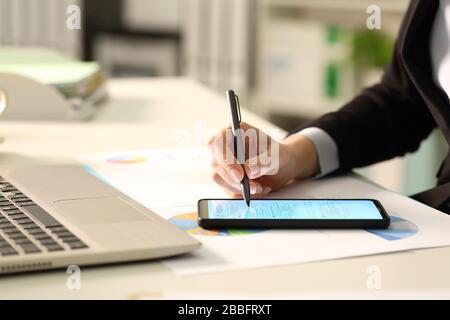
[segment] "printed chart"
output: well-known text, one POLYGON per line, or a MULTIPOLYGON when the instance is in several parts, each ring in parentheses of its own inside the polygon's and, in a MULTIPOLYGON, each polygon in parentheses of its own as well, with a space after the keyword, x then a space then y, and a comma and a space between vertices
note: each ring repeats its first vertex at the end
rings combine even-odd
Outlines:
POLYGON ((147 162, 147 158, 143 156, 135 155, 121 155, 117 156, 111 157, 106 160, 108 163, 119 164, 141 164, 147 162))
POLYGON ((391 216, 391 224, 388 229, 376 230, 374 229, 370 230, 366 230, 366 231, 386 240, 392 241, 397 240, 401 240, 410 237, 414 235, 418 232, 418 227, 413 223, 407 220, 395 216, 391 216))
POLYGON ((170 222, 197 238, 203 245, 188 256, 166 260, 164 263, 177 274, 181 275, 253 268, 336 259, 450 245, 450 218, 430 208, 417 204, 409 198, 387 191, 353 176, 339 176, 324 180, 314 179, 293 184, 271 196, 281 198, 376 198, 380 200, 393 220, 388 230, 354 230, 350 231, 320 230, 202 230, 197 224, 196 206, 198 199, 212 198, 221 199, 227 196, 211 179, 211 173, 207 151, 194 153, 181 150, 148 150, 82 156, 78 157, 87 171, 107 182, 170 222), (145 157, 148 161, 138 164, 131 164, 142 160, 133 158, 137 156, 145 157))
MULTIPOLYGON (((265 231, 266 230, 241 230, 235 229, 227 230, 229 229, 217 230, 207 230, 199 227, 197 220, 197 212, 192 212, 190 213, 185 213, 176 215, 168 220, 171 223, 192 235, 213 236, 238 236, 249 235, 265 231)), ((411 237, 418 232, 418 228, 414 223, 396 216, 391 216, 391 226, 387 229, 368 229, 366 231, 376 236, 389 241, 399 240, 411 237)))
POLYGON ((197 212, 191 212, 177 215, 169 219, 169 222, 177 226, 181 229, 187 232, 192 235, 213 236, 240 236, 249 235, 265 231, 264 229, 258 230, 245 230, 231 229, 211 230, 207 230, 199 227, 197 220, 197 212))

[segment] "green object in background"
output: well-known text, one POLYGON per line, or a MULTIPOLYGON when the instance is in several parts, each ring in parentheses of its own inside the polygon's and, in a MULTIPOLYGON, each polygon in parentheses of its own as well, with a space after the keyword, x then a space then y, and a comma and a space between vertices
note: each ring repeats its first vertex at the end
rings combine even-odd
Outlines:
POLYGON ((352 40, 352 60, 357 70, 371 68, 382 68, 390 62, 392 56, 394 44, 393 40, 386 34, 378 30, 365 30, 355 31, 352 40))
MULTIPOLYGON (((340 57, 333 57, 330 62, 326 65, 325 74, 325 90, 327 98, 335 98, 339 95, 341 76, 341 72, 339 63, 335 59, 340 57)), ((338 46, 342 40, 343 37, 341 28, 334 26, 328 26, 327 29, 327 43, 331 50, 335 50, 336 46, 338 46)), ((332 54, 336 54, 336 52, 332 52, 332 54)))
POLYGON ((327 97, 332 98, 334 98, 338 96, 339 82, 339 66, 335 63, 329 63, 326 69, 326 93, 327 97))
POLYGON ((335 26, 329 26, 327 29, 327 42, 331 44, 337 43, 342 37, 341 30, 339 27, 335 26))

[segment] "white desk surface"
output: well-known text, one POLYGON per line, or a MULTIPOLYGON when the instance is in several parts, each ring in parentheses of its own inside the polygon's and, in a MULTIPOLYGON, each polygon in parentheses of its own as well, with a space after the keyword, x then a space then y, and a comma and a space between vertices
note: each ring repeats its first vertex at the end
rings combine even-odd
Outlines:
MULTIPOLYGON (((335 298, 358 297, 364 298, 425 297, 450 297, 450 248, 440 248, 313 263, 190 276, 177 276, 158 261, 99 267, 82 269, 81 290, 69 290, 66 286, 67 274, 62 270, 39 273, 0 277, 0 299, 53 299, 128 299, 139 293, 154 295, 197 297, 277 298, 335 298), (381 288, 376 290, 367 288, 368 268, 375 265, 380 269, 381 288)), ((225 99, 189 79, 127 79, 110 81, 109 87, 112 99, 104 106, 93 120, 81 123, 61 122, 1 122, 0 135, 6 139, 0 146, 0 168, 21 166, 25 165, 74 162, 74 155, 90 153, 176 146, 179 132, 188 132, 192 134, 192 145, 199 145, 205 142, 209 134, 228 124, 228 116, 225 99)), ((243 119, 268 131, 275 127, 251 113, 243 111, 243 119)))

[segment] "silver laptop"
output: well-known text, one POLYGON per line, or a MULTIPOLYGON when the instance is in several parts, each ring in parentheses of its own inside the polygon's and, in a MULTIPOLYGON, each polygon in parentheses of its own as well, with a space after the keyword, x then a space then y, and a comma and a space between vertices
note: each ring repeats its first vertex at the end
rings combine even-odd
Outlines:
POLYGON ((172 225, 159 216, 130 198, 91 175, 79 166, 48 166, 23 168, 6 173, 0 177, 0 274, 13 273, 55 268, 66 268, 71 265, 79 266, 150 259, 172 256, 188 252, 200 246, 199 242, 183 231, 172 225))

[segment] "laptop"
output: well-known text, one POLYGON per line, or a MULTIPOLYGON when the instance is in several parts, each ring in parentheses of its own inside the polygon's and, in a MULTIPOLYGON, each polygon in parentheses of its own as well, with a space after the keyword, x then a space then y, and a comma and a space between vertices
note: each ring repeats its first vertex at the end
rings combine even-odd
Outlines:
POLYGON ((185 232, 172 225, 150 210, 90 174, 78 165, 58 166, 28 167, 7 172, 0 177, 0 274, 16 273, 57 268, 66 268, 72 265, 82 266, 161 258, 186 253, 199 247, 200 243, 185 232))

